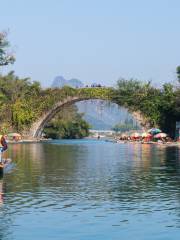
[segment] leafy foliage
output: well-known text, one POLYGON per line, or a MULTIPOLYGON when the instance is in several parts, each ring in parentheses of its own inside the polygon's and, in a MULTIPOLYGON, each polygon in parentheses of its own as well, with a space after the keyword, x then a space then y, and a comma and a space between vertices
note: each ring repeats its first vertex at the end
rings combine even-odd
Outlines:
POLYGON ((179 65, 176 69, 176 71, 179 84, 180 82, 180 67, 179 65))
POLYGON ((178 99, 179 99, 179 90, 174 88, 172 84, 168 83, 163 85, 163 89, 159 89, 152 86, 150 82, 145 83, 137 80, 129 79, 131 80, 120 79, 117 84, 117 88, 114 92, 112 99, 118 104, 123 106, 127 108, 132 112, 136 111, 140 111, 144 116, 150 122, 153 127, 159 127, 163 130, 170 133, 172 130, 173 135, 175 123, 180 117, 180 111, 179 107, 180 103, 178 99))
POLYGON ((39 83, 35 82, 31 83, 29 78, 21 79, 14 75, 14 72, 10 72, 7 76, 0 76, 0 105, 1 103, 0 112, 0 116, 1 126, 5 123, 8 129, 19 131, 23 130, 25 127, 30 126, 32 122, 36 119, 38 112, 39 112, 37 107, 39 99, 39 95, 42 91, 39 83))
POLYGON ((46 137, 56 139, 62 138, 69 139, 83 138, 89 135, 89 127, 88 123, 84 120, 83 121, 82 114, 77 113, 77 107, 74 106, 76 105, 72 105, 68 107, 64 107, 59 114, 55 116, 55 118, 51 120, 49 124, 45 127, 44 132, 46 136, 46 137))
MULTIPOLYGON (((43 114, 47 111, 51 109, 58 101, 62 101, 68 97, 72 96, 79 96, 82 94, 83 98, 88 97, 88 91, 81 92, 79 88, 78 90, 68 87, 64 87, 63 89, 42 89, 39 82, 31 82, 29 78, 21 79, 14 74, 14 72, 11 72, 5 76, 0 75, 0 105, 1 103, 0 112, 0 117, 1 125, 5 130, 5 132, 10 131, 17 131, 19 132, 28 131, 34 121, 38 119, 43 114)), ((72 130, 71 129, 71 133, 75 127, 80 127, 75 123, 77 122, 81 123, 82 128, 87 129, 86 122, 82 120, 82 116, 76 114, 74 125, 72 126, 68 123, 72 130)), ((81 130, 82 136, 87 135, 86 131, 81 130)), ((64 124, 64 129, 67 128, 65 121, 64 124)), ((72 133, 68 134, 72 136, 72 133)))
POLYGON ((15 58, 11 53, 10 55, 7 51, 8 46, 9 48, 9 43, 7 39, 7 32, 0 32, 0 66, 2 66, 14 63, 15 59, 15 58))
MULTIPOLYGON (((145 83, 137 80, 129 79, 131 80, 120 79, 117 84, 117 88, 82 88, 76 89, 69 87, 50 89, 42 89, 38 82, 33 82, 28 78, 21 79, 14 74, 14 72, 11 72, 5 76, 0 75, 0 118, 1 124, 7 131, 12 130, 21 132, 28 131, 35 121, 59 102, 69 98, 78 99, 102 99, 109 100, 127 108, 131 112, 140 111, 146 119, 150 122, 153 127, 159 127, 163 130, 169 133, 174 131, 175 122, 180 120, 180 88, 168 83, 163 85, 162 89, 159 89, 152 86, 150 82, 145 83)), ((81 132, 79 137, 85 136, 87 134, 86 129, 88 129, 85 122, 83 122, 82 117, 76 113, 74 117, 73 121, 65 121, 61 118, 51 123, 54 129, 61 129, 61 134, 59 131, 58 136, 65 137, 75 137, 77 131, 81 132)))

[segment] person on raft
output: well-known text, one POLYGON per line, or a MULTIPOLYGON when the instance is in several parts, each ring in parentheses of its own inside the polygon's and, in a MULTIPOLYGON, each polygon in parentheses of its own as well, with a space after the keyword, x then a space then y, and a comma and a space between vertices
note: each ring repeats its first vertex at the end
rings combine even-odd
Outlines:
POLYGON ((2 135, 0 135, 0 164, 3 163, 2 154, 3 152, 7 150, 8 146, 7 147, 7 143, 4 136, 2 135))

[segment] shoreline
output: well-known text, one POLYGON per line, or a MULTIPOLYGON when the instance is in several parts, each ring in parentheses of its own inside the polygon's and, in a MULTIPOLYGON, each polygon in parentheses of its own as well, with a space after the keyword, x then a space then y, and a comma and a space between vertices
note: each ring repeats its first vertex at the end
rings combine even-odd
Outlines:
MULTIPOLYGON (((99 139, 95 138, 83 138, 86 139, 102 141, 101 140, 108 142, 110 142, 120 144, 132 144, 151 145, 169 146, 176 146, 180 147, 180 142, 148 142, 132 141, 124 141, 118 140, 118 141, 112 138, 103 138, 99 139)), ((60 140, 58 139, 23 139, 25 140, 15 141, 7 141, 8 144, 16 144, 33 143, 44 143, 55 140, 60 140)), ((60 139, 63 140, 69 140, 67 139, 60 139)), ((78 139, 72 139, 75 140, 80 140, 78 139)))
POLYGON ((16 144, 31 143, 35 143, 46 142, 54 140, 52 139, 25 139, 23 140, 16 141, 10 140, 6 142, 9 144, 16 144))
POLYGON ((131 144, 135 144, 148 145, 146 144, 150 145, 154 145, 169 146, 179 146, 180 148, 180 142, 152 142, 154 141, 148 142, 134 141, 117 141, 115 140, 116 143, 121 144, 127 144, 127 143, 131 144))

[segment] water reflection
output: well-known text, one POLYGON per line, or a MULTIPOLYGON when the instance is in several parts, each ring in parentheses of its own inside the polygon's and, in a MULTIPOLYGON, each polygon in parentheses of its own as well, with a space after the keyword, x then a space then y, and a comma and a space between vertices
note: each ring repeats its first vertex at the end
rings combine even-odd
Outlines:
MULTIPOLYGON (((26 144, 22 145, 18 145, 13 145, 10 152, 11 157, 17 164, 16 170, 7 178, 12 178, 12 182, 17 184, 8 184, 9 190, 12 191, 20 191, 24 190, 39 191, 42 187, 54 189, 56 187, 60 188, 62 192, 87 190, 82 188, 87 188, 88 192, 99 190, 100 187, 106 195, 107 194, 124 185, 126 191, 129 186, 133 192, 137 187, 139 191, 148 191, 160 181, 161 182, 166 180, 168 185, 170 180, 173 175, 179 173, 180 170, 179 165, 179 148, 174 147, 174 148, 152 146, 147 144, 141 145, 137 144, 121 145, 99 145, 98 147, 92 146, 55 145, 51 144, 26 144)), ((179 179, 179 174, 175 176, 179 179)))
POLYGON ((0 178, 0 207, 3 203, 3 193, 4 195, 3 190, 3 180, 4 179, 0 178))
MULTIPOLYGON (((4 200, 3 208, 6 209, 6 214, 11 218, 6 221, 16 222, 23 216, 29 215, 34 219, 39 213, 44 214, 46 213, 54 216, 54 220, 60 221, 65 232, 68 233, 64 220, 70 218, 72 231, 81 230, 80 223, 85 227, 91 222, 92 226, 100 224, 102 218, 106 218, 111 227, 128 225, 127 231, 124 236, 128 237, 128 231, 135 227, 134 231, 137 230, 140 222, 143 229, 149 234, 156 229, 164 231, 165 227, 170 226, 174 228, 179 227, 180 213, 180 148, 176 147, 157 146, 148 144, 119 144, 107 143, 102 141, 76 142, 72 141, 66 142, 60 141, 50 144, 22 144, 11 145, 9 149, 9 156, 16 163, 16 167, 10 174, 6 174, 4 179, 0 183, 0 192, 3 192, 4 184, 6 193, 4 200), (78 220, 74 220, 77 216, 78 220)), ((103 239, 108 239, 107 236, 112 230, 104 221, 106 234, 103 239)), ((43 216, 39 216, 39 225, 43 220, 43 216)), ((54 227, 50 221, 46 219, 49 226, 54 227)), ((74 238, 69 237, 69 239, 82 239, 74 236, 74 238)), ((17 229, 11 228, 12 231, 18 232, 17 229)), ((96 232, 101 231, 100 225, 96 232)), ((22 226, 26 223, 20 222, 22 226)), ((1 215, 0 220, 4 219, 1 215)), ((65 234, 62 238, 66 239, 65 234)), ((117 239, 115 235, 113 239, 117 239)))

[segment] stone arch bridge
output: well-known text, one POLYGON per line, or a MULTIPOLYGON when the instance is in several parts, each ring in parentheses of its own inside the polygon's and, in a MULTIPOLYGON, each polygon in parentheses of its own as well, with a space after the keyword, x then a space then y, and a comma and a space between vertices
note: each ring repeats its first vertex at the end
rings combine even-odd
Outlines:
MULTIPOLYGON (((62 90, 60 89, 55 92, 54 100, 52 102, 44 112, 42 112, 40 116, 34 122, 31 126, 30 129, 26 130, 26 134, 28 137, 35 138, 40 138, 42 134, 44 128, 51 119, 60 111, 61 111, 62 107, 81 101, 86 100, 94 100, 96 99, 107 100, 113 103, 117 103, 113 100, 113 89, 111 88, 106 88, 102 87, 96 88, 87 88, 73 89, 68 87, 64 87, 62 90)), ((128 107, 128 110, 144 129, 149 128, 150 124, 147 118, 145 118, 141 112, 135 112, 131 110, 128 107)))

